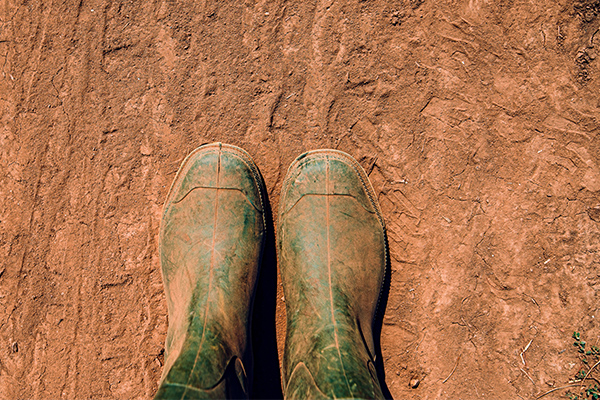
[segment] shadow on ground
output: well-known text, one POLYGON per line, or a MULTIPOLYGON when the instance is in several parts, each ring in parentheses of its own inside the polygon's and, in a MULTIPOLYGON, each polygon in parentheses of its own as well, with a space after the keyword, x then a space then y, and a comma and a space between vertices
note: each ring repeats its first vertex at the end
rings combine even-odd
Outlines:
POLYGON ((261 268, 259 275, 254 303, 252 326, 252 339, 254 358, 254 374, 251 392, 251 398, 262 399, 283 399, 281 384, 277 346, 276 327, 275 321, 276 313, 277 283, 277 260, 275 247, 274 226, 270 202, 267 198, 265 202, 266 228, 266 239, 261 268))

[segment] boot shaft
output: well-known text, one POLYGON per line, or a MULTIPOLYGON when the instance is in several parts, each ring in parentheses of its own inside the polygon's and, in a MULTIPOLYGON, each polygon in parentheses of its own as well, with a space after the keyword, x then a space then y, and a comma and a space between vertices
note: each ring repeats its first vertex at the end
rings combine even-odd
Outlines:
POLYGON ((278 235, 278 255, 286 302, 288 324, 283 364, 284 386, 287 397, 310 395, 331 397, 362 398, 382 397, 373 364, 375 351, 372 333, 372 325, 387 263, 387 253, 383 221, 366 174, 354 160, 344 153, 333 151, 317 151, 299 157, 290 168, 282 191, 278 235))
POLYGON ((217 143, 200 147, 187 157, 177 174, 166 201, 160 230, 159 251, 169 314, 169 325, 166 344, 165 364, 158 397, 173 398, 224 396, 243 393, 247 396, 252 362, 249 331, 252 303, 264 240, 265 225, 264 206, 264 184, 258 170, 247 153, 238 148, 217 143))

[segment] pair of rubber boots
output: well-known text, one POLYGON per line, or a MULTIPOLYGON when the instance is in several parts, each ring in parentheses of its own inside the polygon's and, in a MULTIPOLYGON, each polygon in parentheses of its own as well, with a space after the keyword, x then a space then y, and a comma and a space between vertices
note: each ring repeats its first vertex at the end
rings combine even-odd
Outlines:
MULTIPOLYGON (((283 391, 286 399, 355 398, 383 398, 374 364, 375 350, 372 328, 387 263, 387 247, 382 216, 368 176, 358 163, 346 153, 334 150, 317 150, 301 155, 291 164, 283 185, 279 210, 277 238, 278 260, 287 308, 287 332, 283 364, 283 391)), ((185 159, 174 181, 166 202, 160 230, 159 251, 169 315, 165 362, 157 399, 217 398, 248 398, 252 362, 250 339, 250 322, 253 299, 265 236, 265 186, 259 170, 246 152, 235 146, 216 143, 199 147, 185 159)))

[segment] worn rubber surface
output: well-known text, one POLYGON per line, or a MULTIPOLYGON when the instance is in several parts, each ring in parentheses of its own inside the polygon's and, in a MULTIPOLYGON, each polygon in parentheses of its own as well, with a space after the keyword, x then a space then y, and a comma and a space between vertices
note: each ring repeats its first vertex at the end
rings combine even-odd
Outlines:
POLYGON ((387 254, 384 223, 368 177, 360 165, 346 153, 333 150, 319 150, 302 154, 290 167, 283 186, 279 212, 278 242, 279 262, 287 309, 287 330, 283 363, 284 396, 289 399, 324 398, 383 398, 374 367, 375 350, 372 332, 372 325, 386 268, 387 254))
POLYGON ((215 143, 199 147, 184 160, 168 195, 161 224, 159 249, 169 315, 164 372, 156 399, 189 398, 239 398, 248 396, 252 364, 249 329, 252 303, 264 240, 265 225, 263 200, 264 186, 259 172, 248 154, 237 147, 215 143))

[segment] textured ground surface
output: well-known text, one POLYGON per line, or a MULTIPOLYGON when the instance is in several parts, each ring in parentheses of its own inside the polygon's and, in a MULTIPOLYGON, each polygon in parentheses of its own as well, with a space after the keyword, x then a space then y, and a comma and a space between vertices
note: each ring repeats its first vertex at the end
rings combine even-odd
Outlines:
MULTIPOLYGON (((0 399, 148 398, 155 392, 161 371, 167 316, 157 256, 157 235, 162 204, 183 156, 202 143, 221 140, 247 149, 263 172, 274 211, 287 166, 301 151, 331 146, 351 153, 370 174, 388 223, 392 274, 381 338, 386 387, 395 399, 529 399, 568 382, 579 366, 570 335, 578 329, 591 344, 599 339, 600 193, 600 5, 599 1, 535 0, 166 1, 98 0, 56 1, 1 0, 0 5, 0 399)), ((275 335, 281 353, 285 310, 274 268, 266 268, 261 307, 263 330, 258 348, 264 374, 256 388, 258 395, 277 396, 275 335)), ((544 398, 564 398, 564 389, 544 398)))

